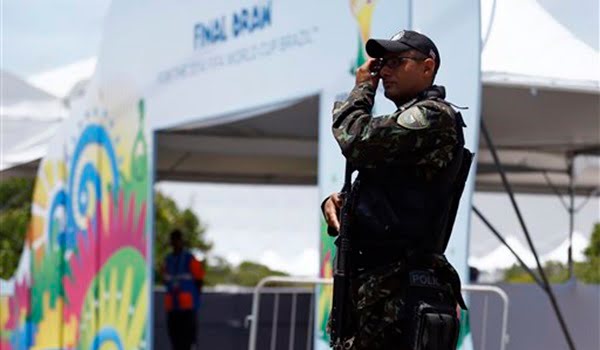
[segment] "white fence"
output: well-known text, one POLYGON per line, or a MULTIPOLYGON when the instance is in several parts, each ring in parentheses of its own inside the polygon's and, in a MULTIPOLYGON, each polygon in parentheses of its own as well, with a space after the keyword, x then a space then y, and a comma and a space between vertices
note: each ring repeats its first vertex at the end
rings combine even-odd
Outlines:
MULTIPOLYGON (((250 331, 248 347, 249 350, 256 350, 257 344, 258 323, 260 312, 260 298, 267 286, 274 283, 283 284, 290 286, 299 285, 304 286, 329 285, 333 283, 332 279, 304 277, 286 277, 273 276, 265 278, 258 283, 253 292, 252 313, 246 317, 246 325, 250 324, 250 331)), ((483 285, 464 285, 461 291, 472 293, 485 293, 483 308, 482 329, 481 339, 474 341, 475 348, 487 349, 487 332, 488 308, 488 294, 494 294, 498 296, 502 303, 502 325, 499 349, 504 350, 509 340, 507 332, 508 312, 509 302, 507 294, 501 289, 495 286, 483 285)), ((292 307, 290 315, 290 331, 288 345, 289 350, 294 349, 294 342, 296 335, 296 327, 294 326, 296 321, 296 295, 299 291, 288 288, 269 288, 269 293, 274 293, 273 322, 271 327, 270 350, 274 350, 277 338, 277 330, 279 307, 279 295, 284 293, 288 294, 292 293, 292 307)), ((306 335, 308 339, 312 339, 312 333, 314 326, 314 294, 309 304, 308 331, 306 335)), ((306 341, 306 350, 311 350, 312 341, 306 341)))

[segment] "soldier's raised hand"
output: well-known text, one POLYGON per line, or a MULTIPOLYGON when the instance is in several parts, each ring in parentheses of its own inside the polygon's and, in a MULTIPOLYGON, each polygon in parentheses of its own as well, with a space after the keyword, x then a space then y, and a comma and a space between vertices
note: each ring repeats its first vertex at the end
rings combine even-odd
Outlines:
POLYGON ((339 232, 340 226, 339 218, 338 216, 339 210, 342 206, 342 199, 339 193, 332 193, 325 202, 323 206, 323 213, 328 226, 335 228, 335 230, 339 232))
POLYGON ((379 75, 372 76, 370 68, 372 65, 376 64, 376 59, 370 58, 356 70, 356 76, 355 85, 359 85, 365 82, 369 82, 370 81, 375 89, 377 88, 379 81, 379 75))

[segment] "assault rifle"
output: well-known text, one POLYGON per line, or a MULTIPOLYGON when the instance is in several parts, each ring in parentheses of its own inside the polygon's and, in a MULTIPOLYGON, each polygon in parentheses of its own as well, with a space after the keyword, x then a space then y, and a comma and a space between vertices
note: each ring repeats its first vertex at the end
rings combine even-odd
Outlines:
POLYGON ((351 225, 358 182, 352 189, 352 174, 353 170, 349 162, 346 162, 346 170, 344 178, 344 186, 341 194, 343 203, 340 215, 340 230, 339 235, 335 241, 337 249, 333 265, 333 303, 331 309, 331 337, 330 346, 334 349, 349 349, 352 344, 353 325, 351 308, 352 306, 350 281, 352 268, 351 261, 352 250, 351 225))

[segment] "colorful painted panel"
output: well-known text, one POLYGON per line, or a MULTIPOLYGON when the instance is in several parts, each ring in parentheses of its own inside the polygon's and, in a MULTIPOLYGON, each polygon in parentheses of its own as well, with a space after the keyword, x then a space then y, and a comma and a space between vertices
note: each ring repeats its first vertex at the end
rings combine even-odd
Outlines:
POLYGON ((140 100, 120 108, 103 108, 100 98, 85 97, 73 110, 72 116, 54 139, 46 157, 41 161, 37 175, 32 208, 32 217, 25 247, 16 275, 9 281, 3 281, 0 299, 0 349, 143 349, 148 347, 148 342, 151 280, 148 273, 151 259, 151 199, 150 158, 151 142, 144 116, 144 101, 140 100))

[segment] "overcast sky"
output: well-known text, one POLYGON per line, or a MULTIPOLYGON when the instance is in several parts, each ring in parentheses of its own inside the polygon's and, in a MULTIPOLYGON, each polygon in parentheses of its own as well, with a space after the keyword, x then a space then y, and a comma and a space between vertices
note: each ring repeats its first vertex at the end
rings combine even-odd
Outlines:
MULTIPOLYGON (((317 273, 318 223, 318 206, 321 200, 316 187, 296 186, 255 186, 203 184, 163 183, 158 186, 164 192, 174 197, 181 207, 191 207, 208 226, 208 237, 216 244, 214 253, 225 257, 235 263, 245 259, 257 261, 298 274, 313 274, 317 273)), ((2 39, 2 68, 24 77, 94 56, 100 44, 103 18, 110 1, 106 0, 69 1, 65 0, 39 1, 4 0, 2 4, 2 39)), ((537 246, 542 253, 557 245, 567 235, 568 215, 555 196, 519 196, 518 200, 537 246)), ((507 197, 502 194, 476 194, 474 202, 489 218, 503 234, 515 236, 525 243, 522 232, 507 197)), ((479 256, 497 246, 498 242, 477 219, 472 219, 471 255, 479 256)), ((576 218, 576 230, 589 237, 593 223, 599 220, 599 200, 595 198, 583 208, 576 218)))
POLYGON ((0 22, 2 31, 2 69, 25 76, 40 72, 96 55, 100 42, 103 20, 111 0, 58 0, 44 1, 22 0, 1 0, 2 17, 0 22))

